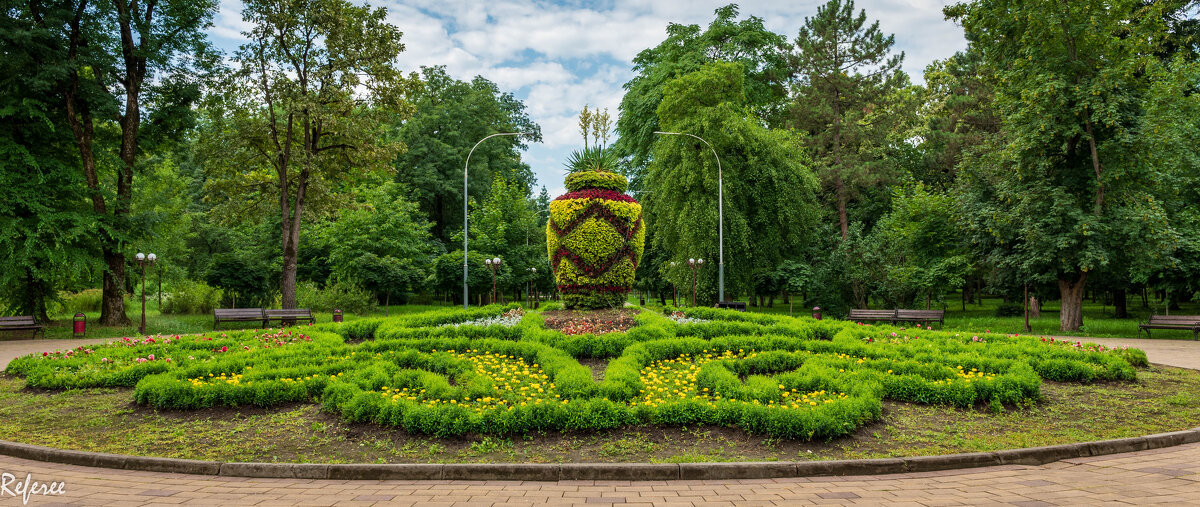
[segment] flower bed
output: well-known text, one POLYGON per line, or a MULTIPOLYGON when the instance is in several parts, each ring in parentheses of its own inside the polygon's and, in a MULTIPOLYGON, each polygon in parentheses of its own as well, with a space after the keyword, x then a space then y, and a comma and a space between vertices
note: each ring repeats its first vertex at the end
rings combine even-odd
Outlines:
POLYGON ((615 311, 556 311, 546 312, 544 319, 545 325, 548 329, 556 330, 566 335, 617 333, 624 333, 636 325, 633 312, 621 310, 615 311))
POLYGON ((513 308, 498 316, 484 317, 459 323, 447 323, 440 326, 441 327, 478 326, 486 327, 495 325, 507 327, 511 327, 517 325, 521 320, 526 312, 520 308, 513 308))
POLYGON ((441 436, 469 433, 507 434, 547 430, 597 430, 644 424, 735 426, 752 433, 795 439, 826 439, 846 435, 881 417, 883 400, 997 410, 1040 402, 1042 379, 1060 382, 1133 381, 1146 360, 1143 352, 1001 334, 965 334, 752 314, 709 309, 674 310, 666 315, 620 311, 585 314, 558 311, 522 315, 514 306, 466 310, 446 310, 363 323, 325 324, 297 330, 246 331, 122 340, 105 345, 22 357, 11 362, 6 371, 35 388, 132 387, 136 403, 176 409, 314 402, 347 420, 399 427, 411 432, 441 436), (576 358, 612 358, 601 381, 576 358), (370 341, 349 343, 369 332, 370 341))

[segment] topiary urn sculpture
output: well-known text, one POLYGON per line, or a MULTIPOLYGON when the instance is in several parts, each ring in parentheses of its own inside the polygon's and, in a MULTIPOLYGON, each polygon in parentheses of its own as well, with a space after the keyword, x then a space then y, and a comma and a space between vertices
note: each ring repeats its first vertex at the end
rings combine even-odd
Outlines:
POLYGON ((635 280, 635 272, 644 251, 645 235, 641 205, 634 199, 624 193, 628 185, 624 176, 602 169, 604 163, 599 161, 611 157, 601 148, 580 155, 585 159, 596 157, 595 169, 572 172, 564 181, 568 191, 550 203, 550 218, 547 224, 547 246, 557 285, 566 308, 581 309, 615 308, 623 306, 635 280))

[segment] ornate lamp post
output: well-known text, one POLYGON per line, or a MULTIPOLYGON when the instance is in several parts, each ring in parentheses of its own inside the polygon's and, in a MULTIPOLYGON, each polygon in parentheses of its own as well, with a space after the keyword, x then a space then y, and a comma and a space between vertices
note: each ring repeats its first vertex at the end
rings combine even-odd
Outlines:
POLYGON ((493 283, 492 294, 492 303, 496 303, 496 271, 500 268, 502 260, 498 257, 490 259, 485 259, 485 263, 492 272, 492 279, 493 283))
POLYGON ((144 335, 146 326, 145 297, 145 283, 146 269, 147 265, 153 266, 157 258, 155 254, 151 253, 147 255, 139 252, 135 257, 136 261, 141 268, 142 272, 141 311, 141 324, 138 330, 140 334, 144 335))
POLYGON ((654 134, 667 135, 682 135, 691 137, 701 141, 709 147, 713 154, 718 166, 718 203, 719 219, 718 223, 719 243, 719 302, 725 301, 724 288, 723 225, 723 176, 720 161, 714 148, 707 141, 700 137, 689 133, 655 131, 654 134))
MULTIPOLYGON (((488 139, 499 136, 508 136, 523 135, 532 137, 535 134, 519 132, 509 132, 505 133, 497 133, 489 135, 478 141, 469 152, 464 165, 464 182, 463 203, 464 215, 463 238, 464 261, 463 262, 463 308, 468 309, 468 202, 468 178, 469 160, 475 149, 482 143, 488 139)), ((498 263, 500 259, 496 259, 498 263)))
POLYGON ((689 258, 688 263, 692 271, 692 306, 695 307, 696 305, 696 270, 703 265, 704 262, 703 259, 697 259, 689 258))

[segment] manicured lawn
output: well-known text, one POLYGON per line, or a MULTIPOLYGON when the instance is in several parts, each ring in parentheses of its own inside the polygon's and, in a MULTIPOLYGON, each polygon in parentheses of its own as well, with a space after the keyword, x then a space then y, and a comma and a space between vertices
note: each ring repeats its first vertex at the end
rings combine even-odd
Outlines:
MULTIPOLYGON (((982 304, 967 304, 965 311, 957 295, 949 295, 947 299, 945 327, 935 324, 940 329, 968 332, 994 332, 1010 334, 1028 334, 1052 336, 1071 336, 1119 338, 1138 338, 1138 323, 1146 321, 1152 313, 1162 314, 1165 308, 1161 303, 1155 309, 1154 302, 1150 302, 1151 308, 1142 308, 1140 298, 1133 295, 1129 296, 1128 318, 1120 319, 1114 318, 1114 306, 1085 300, 1083 305, 1084 325, 1079 331, 1064 332, 1060 330, 1059 315, 1059 301, 1044 302, 1042 318, 1029 320, 1033 333, 1024 332, 1024 316, 995 317, 996 310, 1003 301, 998 298, 985 298, 982 304)), ((789 306, 777 298, 773 307, 748 307, 748 311, 777 315, 788 315, 789 306)), ((1181 339, 1192 339, 1191 331, 1165 330, 1152 330, 1152 338, 1181 339)), ((1171 315, 1200 315, 1200 301, 1181 304, 1180 310, 1171 310, 1171 315)), ((798 304, 792 310, 795 316, 811 315, 811 307, 798 304)), ((647 306, 657 308, 658 299, 647 299, 647 306)), ((637 304, 636 297, 631 297, 630 301, 637 304)), ((917 309, 924 309, 924 305, 918 305, 917 309)), ((681 292, 680 302, 685 302, 681 292)), ((942 308, 935 304, 932 309, 942 308)), ((1140 336, 1146 337, 1144 330, 1140 336)))
MULTIPOLYGON (((147 301, 147 335, 195 334, 213 330, 213 314, 164 314, 158 311, 156 302, 147 301)), ((139 305, 127 305, 126 310, 132 322, 131 326, 102 326, 96 323, 100 316, 99 312, 84 312, 87 318, 87 329, 86 338, 115 338, 136 336, 141 317, 139 305)), ((53 321, 45 330, 45 337, 49 339, 60 339, 73 338, 73 314, 59 314, 51 317, 53 321)), ((449 305, 394 305, 389 308, 390 315, 420 312, 449 307, 449 305)), ((384 316, 383 308, 366 315, 344 313, 343 317, 346 322, 365 317, 384 316)), ((256 327, 253 323, 232 322, 222 324, 220 329, 250 329, 256 327)), ((314 312, 317 323, 327 323, 332 321, 332 312, 314 312)), ((26 334, 15 335, 11 333, 4 333, 0 339, 19 338, 28 338, 26 334)))

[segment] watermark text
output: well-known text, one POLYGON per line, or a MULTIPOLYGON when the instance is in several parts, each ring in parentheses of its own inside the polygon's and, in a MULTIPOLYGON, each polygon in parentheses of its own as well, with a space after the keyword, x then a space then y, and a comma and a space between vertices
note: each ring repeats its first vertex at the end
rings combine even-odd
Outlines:
POLYGON ((26 473, 22 481, 13 473, 0 473, 0 498, 6 497, 21 497, 23 504, 28 504, 31 496, 48 496, 65 494, 66 483, 53 481, 46 483, 33 480, 32 474, 26 473))

